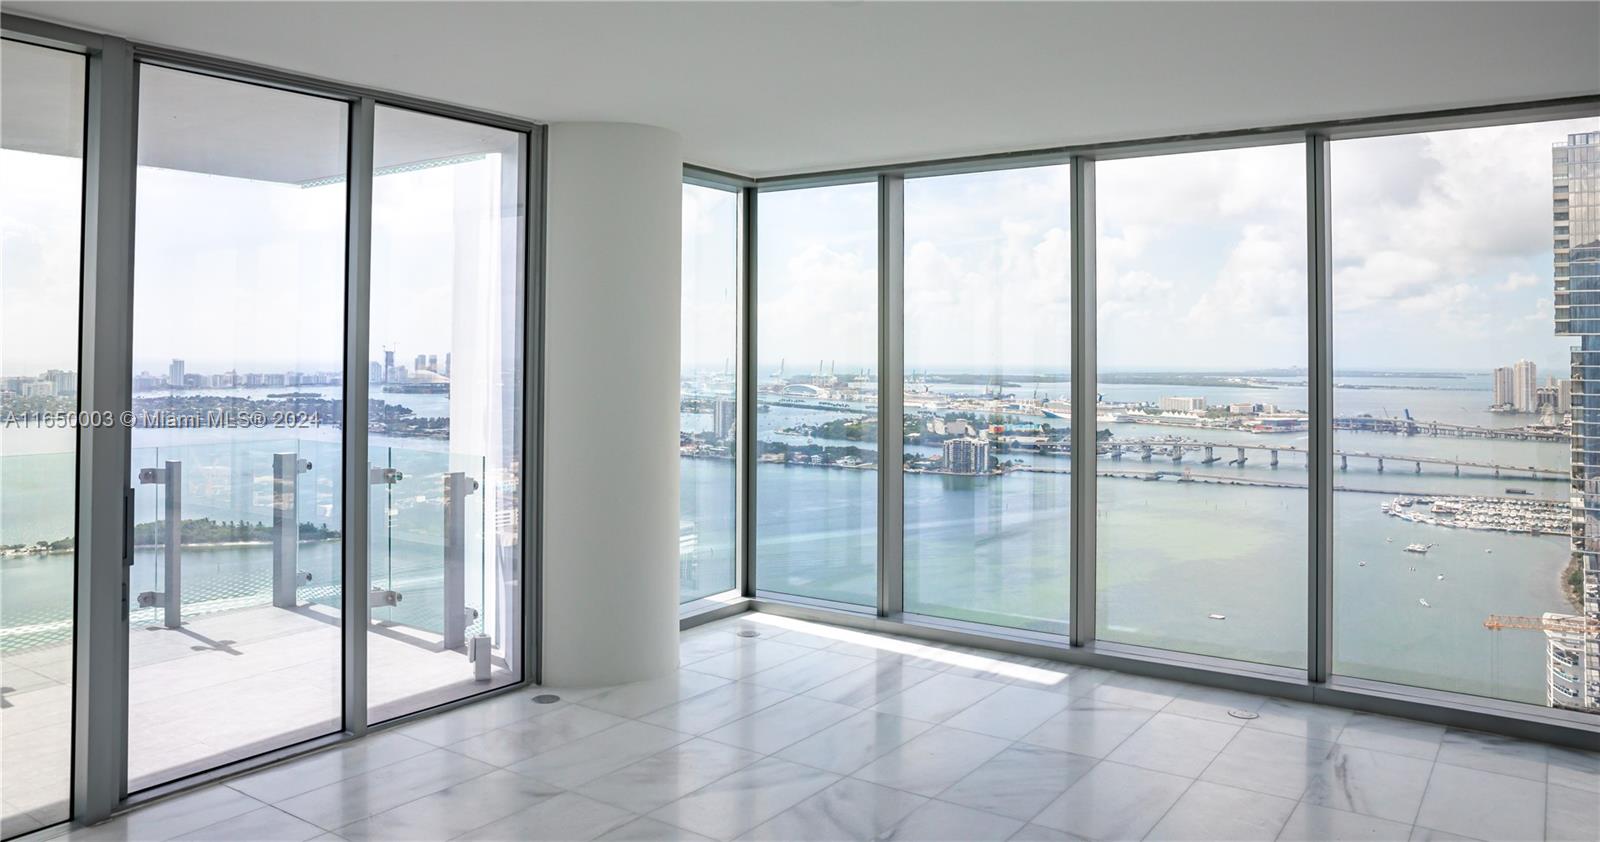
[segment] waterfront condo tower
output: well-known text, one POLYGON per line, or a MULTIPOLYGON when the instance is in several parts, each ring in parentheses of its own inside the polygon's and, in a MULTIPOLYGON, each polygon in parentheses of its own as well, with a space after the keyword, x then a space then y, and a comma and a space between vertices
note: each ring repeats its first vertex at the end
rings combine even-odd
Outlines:
MULTIPOLYGON (((1572 551, 1578 570, 1582 615, 1600 623, 1600 132, 1570 134, 1565 141, 1556 143, 1552 150, 1554 283, 1556 335, 1577 337, 1579 343, 1571 355, 1571 465, 1572 551)), ((1549 705, 1587 710, 1600 710, 1600 635, 1549 631, 1547 635, 1549 659, 1549 705)))

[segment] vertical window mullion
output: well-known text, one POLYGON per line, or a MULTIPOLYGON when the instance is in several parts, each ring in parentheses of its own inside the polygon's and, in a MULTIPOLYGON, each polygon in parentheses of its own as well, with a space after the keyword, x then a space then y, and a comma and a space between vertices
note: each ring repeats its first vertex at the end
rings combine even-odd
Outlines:
POLYGON ((1069 591, 1073 603, 1069 616, 1070 641, 1073 646, 1084 646, 1094 641, 1096 625, 1096 483, 1097 372, 1095 356, 1097 339, 1094 160, 1074 156, 1072 177, 1071 242, 1072 261, 1071 340, 1071 441, 1072 455, 1070 523, 1072 573, 1069 591))
POLYGON ((879 323, 878 444, 879 458, 878 487, 878 612, 881 617, 901 614, 903 607, 904 478, 903 473, 904 315, 904 176, 887 174, 879 177, 878 251, 879 323))
POLYGON ((737 286, 737 346, 738 367, 735 386, 736 408, 735 464, 736 468, 735 512, 736 588, 746 598, 754 598, 756 581, 755 520, 756 409, 757 370, 756 365, 756 259, 757 189, 751 185, 741 188, 738 242, 740 275, 737 286))
POLYGON ((1309 513, 1307 649, 1307 676, 1311 682, 1326 682, 1330 671, 1332 631, 1331 599, 1332 583, 1331 549, 1333 492, 1331 467, 1333 462, 1331 322, 1330 197, 1328 186, 1328 138, 1312 134, 1306 140, 1306 190, 1308 307, 1308 396, 1309 431, 1308 454, 1309 513))
POLYGON ((368 440, 368 367, 370 324, 370 278, 374 126, 375 100, 364 96, 352 104, 348 176, 347 252, 344 397, 342 437, 343 457, 343 706, 344 732, 354 735, 365 733, 367 726, 367 666, 369 619, 368 585, 370 578, 369 538, 371 486, 368 440))

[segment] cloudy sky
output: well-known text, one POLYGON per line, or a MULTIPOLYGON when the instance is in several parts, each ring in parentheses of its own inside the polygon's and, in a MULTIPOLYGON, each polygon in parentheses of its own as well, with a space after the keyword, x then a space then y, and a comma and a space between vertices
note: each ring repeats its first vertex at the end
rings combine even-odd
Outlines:
MULTIPOLYGON (((1598 119, 1341 141, 1333 147, 1335 357, 1340 368, 1485 370, 1526 357, 1547 371, 1564 370, 1570 340, 1554 338, 1552 321, 1550 147, 1571 132, 1600 130, 1598 119)), ((1102 368, 1212 369, 1302 367, 1306 362, 1304 147, 1289 145, 1103 162, 1097 168, 1099 355, 1102 368)), ((906 323, 908 368, 1057 369, 1068 362, 1069 178, 1064 166, 907 181, 906 323)), ((814 369, 817 360, 837 360, 841 369, 875 364, 875 187, 865 184, 763 194, 759 260, 762 371, 787 358, 789 371, 814 369)))
MULTIPOLYGON (((1600 130, 1598 119, 1341 141, 1333 146, 1335 357, 1339 368, 1486 369, 1528 357, 1546 372, 1564 370, 1569 340, 1554 338, 1551 325, 1550 146, 1572 132, 1600 130)), ((1104 368, 1289 367, 1305 363, 1303 149, 1292 145, 1106 162, 1098 165, 1099 353, 1104 368)), ((341 338, 343 185, 310 188, 164 170, 140 170, 135 366, 161 372, 172 356, 187 358, 192 371, 338 367, 341 338)), ((1068 364, 1069 174, 1065 166, 912 180, 907 185, 907 368, 1058 369, 1068 364)), ((876 187, 869 183, 763 194, 759 256, 760 364, 806 372, 823 360, 847 371, 876 366, 876 187)), ((0 151, 3 308, 0 373, 75 367, 79 165, 74 159, 0 151)), ((448 285, 456 248, 481 249, 482 242, 456 243, 449 232, 452 207, 471 198, 461 184, 494 182, 486 161, 378 180, 374 264, 373 345, 393 344, 400 360, 449 350, 448 285)), ((736 209, 730 193, 685 190, 685 362, 720 369, 733 353, 736 209)))
MULTIPOLYGON (((145 167, 139 170, 135 273, 134 368, 164 374, 171 358, 185 359, 189 372, 335 370, 342 368, 343 333, 345 184, 310 187, 145 167)), ((443 355, 453 347, 454 282, 460 261, 492 273, 497 255, 499 155, 488 155, 480 160, 375 178, 371 334, 375 360, 385 345, 396 349, 398 363, 410 367, 416 353, 443 355), (473 236, 457 237, 464 218, 476 221, 473 236)), ((79 162, 73 158, 0 150, 0 173, 5 185, 1 210, 4 330, 0 374, 34 374, 47 368, 76 368, 79 162)))

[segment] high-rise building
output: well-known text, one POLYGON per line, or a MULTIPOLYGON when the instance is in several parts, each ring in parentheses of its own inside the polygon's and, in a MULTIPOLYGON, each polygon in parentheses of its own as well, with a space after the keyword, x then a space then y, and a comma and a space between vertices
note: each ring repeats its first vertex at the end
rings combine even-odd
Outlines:
POLYGON ((989 466, 990 442, 981 439, 971 438, 957 438, 946 440, 943 445, 943 459, 945 470, 951 473, 966 474, 976 474, 988 472, 989 466))
POLYGON ((1203 411, 1207 406, 1205 397, 1162 397, 1159 401, 1159 408, 1164 411, 1188 412, 1203 411))
POLYGON ((1528 360, 1519 360, 1512 367, 1512 402, 1516 412, 1531 413, 1537 410, 1537 368, 1533 362, 1528 360))
POLYGON ((1514 406, 1512 369, 1508 366, 1494 368, 1493 377, 1493 388, 1492 407, 1508 409, 1514 406))
POLYGON ((419 354, 415 357, 414 362, 413 371, 419 372, 427 370, 427 357, 423 354, 419 354))
MULTIPOLYGON (((1589 317, 1600 305, 1600 132, 1573 134, 1552 149, 1554 290, 1556 335, 1577 337, 1579 345, 1572 350, 1570 396, 1572 417, 1571 446, 1572 553, 1580 572, 1581 614, 1591 620, 1600 621, 1600 378, 1585 376, 1600 365, 1600 318, 1589 317)), ((1600 710, 1600 635, 1548 631, 1548 704, 1587 710, 1600 710)))
POLYGON ((717 441, 726 441, 735 437, 736 429, 736 401, 728 398, 717 398, 714 407, 714 435, 717 441))
POLYGON ((179 359, 173 359, 169 366, 168 383, 171 388, 182 388, 185 383, 185 364, 183 360, 179 359))
POLYGON ((384 352, 383 383, 391 382, 396 380, 394 374, 395 370, 394 351, 385 347, 384 352))

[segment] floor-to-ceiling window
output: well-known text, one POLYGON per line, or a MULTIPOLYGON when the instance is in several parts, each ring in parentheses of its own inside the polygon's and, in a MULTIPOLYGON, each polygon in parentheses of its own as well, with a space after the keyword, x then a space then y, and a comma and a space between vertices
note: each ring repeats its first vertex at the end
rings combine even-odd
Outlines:
POLYGON ((757 298, 755 502, 759 589, 788 595, 866 606, 875 605, 877 589, 878 450, 883 437, 878 429, 878 190, 875 182, 766 192, 759 195, 757 298))
POLYGON ((1600 375, 1600 119, 1591 118, 1333 141, 1330 148, 1334 395, 1333 668, 1340 675, 1593 712, 1600 711, 1600 490, 1594 418, 1600 375))
POLYGON ((680 408, 680 601, 686 602, 735 588, 735 516, 737 432, 738 303, 740 220, 738 191, 685 183, 683 187, 683 207, 680 408))
POLYGON ((1290 667, 1305 665, 1307 557, 1307 308, 1304 146, 1296 144, 1102 161, 1096 163, 1099 439, 1097 460, 1097 631, 1099 639, 1290 667))
POLYGON ((904 337, 904 605, 906 612, 1066 634, 1069 602, 1070 378, 1071 181, 1069 165, 908 179, 905 183, 904 337))
POLYGON ((341 450, 340 414, 344 335, 347 103, 144 64, 139 71, 137 196, 134 265, 132 447, 129 483, 136 489, 129 598, 127 774, 130 791, 333 731, 341 726, 341 450))
POLYGON ((0 836, 9 838, 67 818, 71 782, 76 430, 65 420, 78 409, 77 391, 85 78, 84 56, 4 39, 0 43, 0 98, 5 105, 0 127, 0 239, 0 418, 0 565, 0 836))
POLYGON ((524 319, 523 253, 526 206, 523 133, 379 105, 374 126, 370 352, 368 445, 371 464, 369 582, 363 587, 372 609, 367 668, 369 720, 379 721, 521 679, 522 658, 522 504, 524 319))

